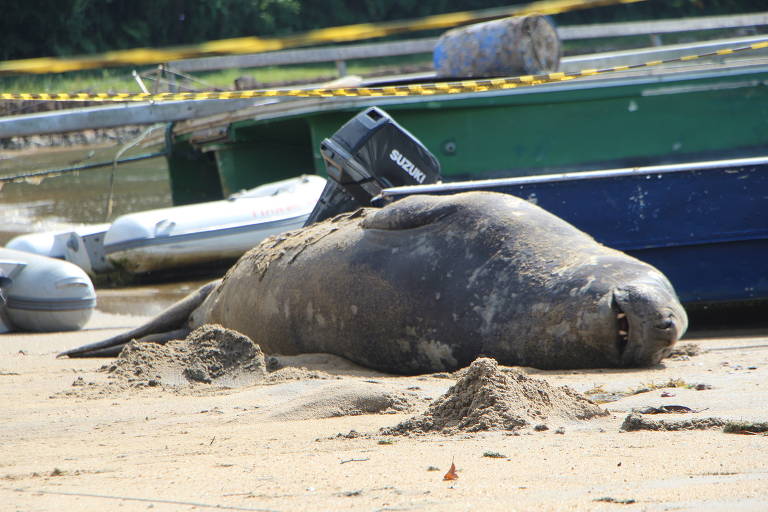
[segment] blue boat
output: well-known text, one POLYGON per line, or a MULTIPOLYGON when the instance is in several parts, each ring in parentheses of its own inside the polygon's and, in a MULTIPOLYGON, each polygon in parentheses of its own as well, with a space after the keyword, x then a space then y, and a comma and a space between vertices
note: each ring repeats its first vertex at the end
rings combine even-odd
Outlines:
POLYGON ((763 157, 656 166, 414 186, 385 189, 374 204, 380 205, 414 194, 450 194, 473 190, 491 191, 511 194, 533 202, 576 226, 607 246, 623 251, 655 266, 668 276, 685 305, 755 301, 768 299, 768 156, 763 157))

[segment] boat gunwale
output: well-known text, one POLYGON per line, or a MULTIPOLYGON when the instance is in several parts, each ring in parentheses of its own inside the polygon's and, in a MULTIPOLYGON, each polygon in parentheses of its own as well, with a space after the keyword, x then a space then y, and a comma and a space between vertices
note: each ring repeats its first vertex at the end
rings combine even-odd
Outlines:
POLYGON ((730 168, 763 165, 768 165, 768 156, 734 159, 715 160, 677 164, 666 164, 660 165, 562 173, 479 180, 471 180, 456 182, 449 182, 438 184, 416 185, 386 188, 372 201, 380 200, 405 194, 469 190, 475 190, 479 187, 493 187, 562 182, 567 181, 595 180, 631 176, 639 176, 655 174, 669 174, 693 171, 719 170, 726 167, 730 168))

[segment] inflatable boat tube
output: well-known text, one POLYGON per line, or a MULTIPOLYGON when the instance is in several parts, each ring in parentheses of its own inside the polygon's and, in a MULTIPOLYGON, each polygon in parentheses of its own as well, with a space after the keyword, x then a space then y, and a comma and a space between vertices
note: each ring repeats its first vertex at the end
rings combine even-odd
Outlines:
POLYGON ((96 304, 96 295, 92 282, 85 272, 75 265, 61 260, 0 247, 0 303, 1 328, 5 330, 43 332, 76 330, 82 328, 89 319, 96 304))

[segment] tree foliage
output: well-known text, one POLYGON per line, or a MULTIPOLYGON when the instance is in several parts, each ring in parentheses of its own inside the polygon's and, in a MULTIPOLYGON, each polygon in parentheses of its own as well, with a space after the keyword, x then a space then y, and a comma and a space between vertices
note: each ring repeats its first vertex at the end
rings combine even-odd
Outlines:
MULTIPOLYGON (((439 13, 525 3, 518 0, 391 0, 61 0, 54 2, 43 0, 26 0, 5 11, 0 19, 0 60, 46 56, 66 56, 137 47, 158 47, 194 43, 208 40, 251 35, 280 35, 329 26, 410 18, 439 13)), ((558 22, 566 24, 760 11, 765 9, 764 0, 650 0, 641 3, 573 12, 557 16, 558 22)))

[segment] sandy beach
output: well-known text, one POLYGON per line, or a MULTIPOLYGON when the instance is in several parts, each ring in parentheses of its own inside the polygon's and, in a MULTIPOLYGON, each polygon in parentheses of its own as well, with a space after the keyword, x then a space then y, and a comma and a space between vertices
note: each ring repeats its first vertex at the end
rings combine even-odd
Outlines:
MULTIPOLYGON (((687 340, 702 349, 699 355, 679 355, 652 369, 568 371, 541 371, 523 367, 521 379, 542 379, 553 388, 566 385, 598 402, 607 413, 585 421, 556 414, 515 429, 385 433, 440 401, 467 372, 406 377, 387 375, 364 369, 337 357, 324 354, 268 358, 263 380, 232 388, 217 383, 115 380, 114 359, 55 359, 59 351, 106 337, 142 322, 146 317, 97 313, 83 332, 46 334, 7 334, 0 336, 0 444, 0 509, 17 511, 59 510, 102 511, 106 509, 137 510, 418 510, 768 510, 768 436, 758 433, 724 433, 723 421, 768 422, 768 336, 755 334, 687 340), (661 411, 637 416, 654 430, 623 431, 622 425, 632 410, 661 411), (458 480, 443 480, 453 460, 458 480), (722 422, 706 428, 709 417, 722 422)), ((498 368, 498 375, 519 375, 515 369, 498 368)))

